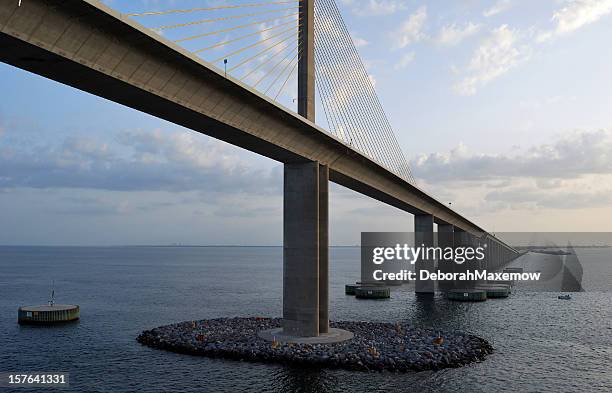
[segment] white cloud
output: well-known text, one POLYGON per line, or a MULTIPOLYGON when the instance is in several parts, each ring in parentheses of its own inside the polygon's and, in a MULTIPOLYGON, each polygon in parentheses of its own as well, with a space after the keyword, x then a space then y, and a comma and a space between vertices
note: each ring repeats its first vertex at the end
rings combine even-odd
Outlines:
POLYGON ((410 52, 403 55, 397 64, 395 64, 394 69, 396 70, 400 70, 405 68, 414 61, 415 57, 415 53, 414 52, 410 52))
POLYGON ((545 41, 555 37, 565 35, 573 32, 584 26, 595 22, 612 12, 612 0, 570 0, 566 6, 558 10, 553 13, 552 21, 557 23, 555 29, 541 33, 538 38, 539 41, 545 41))
POLYGON ((602 130, 587 132, 575 132, 558 137, 550 143, 537 145, 510 155, 472 154, 464 144, 448 152, 420 155, 411 161, 411 166, 420 184, 443 200, 453 201, 453 205, 466 214, 480 215, 507 209, 529 211, 552 209, 569 209, 574 210, 609 207, 612 203, 612 131, 602 130))
POLYGON ((512 0, 498 0, 494 5, 484 11, 483 14, 484 17, 491 17, 495 15, 500 14, 508 10, 514 5, 514 1, 512 0))
POLYGON ((485 181, 522 177, 548 179, 564 179, 579 178, 586 175, 597 174, 612 175, 612 131, 601 130, 589 132, 576 132, 562 137, 552 143, 534 146, 519 154, 507 155, 471 154, 465 146, 461 145, 447 153, 434 153, 427 155, 420 155, 411 162, 411 166, 417 176, 431 182, 436 182, 456 180, 485 181))
POLYGON ((470 22, 462 26, 457 26, 454 22, 453 24, 444 26, 440 31, 434 40, 437 43, 441 45, 456 45, 465 39, 475 34, 479 31, 481 26, 474 23, 470 22))
POLYGON ((370 82, 375 89, 377 82, 375 78, 372 74, 368 74, 368 77, 370 82))
POLYGON ((262 191, 275 187, 272 182, 265 184, 272 177, 268 170, 255 168, 230 147, 222 142, 206 139, 194 132, 170 132, 158 130, 152 132, 136 131, 123 131, 115 136, 112 144, 93 137, 75 136, 67 138, 58 145, 0 147, 0 188, 73 188, 124 191, 205 191, 250 190, 257 186, 254 179, 262 179, 262 191))
POLYGON ((396 48, 404 48, 411 44, 423 40, 426 36, 423 30, 424 30, 425 24, 427 20, 427 8, 422 6, 413 13, 408 18, 394 34, 396 38, 396 48))
POLYGON ((494 80, 528 59, 530 55, 530 49, 525 46, 519 46, 520 32, 517 30, 510 29, 507 25, 502 25, 492 31, 490 35, 478 46, 472 55, 469 65, 464 71, 467 75, 454 86, 455 91, 462 95, 471 95, 475 94, 478 88, 494 80))
POLYGON ((351 34, 352 39, 355 46, 356 47, 363 47, 369 45, 369 42, 365 39, 354 34, 351 34))
POLYGON ((352 7, 352 12, 361 16, 376 16, 389 15, 402 10, 406 8, 406 2, 403 0, 369 0, 365 1, 361 0, 341 0, 342 4, 352 7))

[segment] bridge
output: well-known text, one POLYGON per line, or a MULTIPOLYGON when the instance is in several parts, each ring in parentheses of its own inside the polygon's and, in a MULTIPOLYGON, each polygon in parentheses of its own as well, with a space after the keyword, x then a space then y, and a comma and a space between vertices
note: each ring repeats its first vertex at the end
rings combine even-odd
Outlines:
MULTIPOLYGON (((438 246, 487 244, 486 267, 491 270, 500 267, 517 255, 517 251, 417 186, 334 1, 326 0, 279 1, 240 5, 255 9, 245 13, 148 28, 135 20, 152 16, 211 11, 230 11, 232 6, 122 14, 96 0, 3 0, 0 4, 0 61, 174 123, 284 163, 283 270, 283 326, 286 334, 309 337, 327 334, 329 327, 328 185, 331 181, 414 215, 417 243, 434 244, 434 222, 438 227, 438 246), (286 81, 274 97, 233 75, 232 70, 244 63, 228 63, 228 58, 262 43, 250 44, 211 62, 203 60, 198 54, 213 47, 223 47, 232 41, 219 42, 199 51, 191 51, 178 44, 199 37, 193 36, 173 41, 159 33, 165 29, 239 18, 245 15, 269 16, 273 12, 284 12, 289 21, 276 24, 263 40, 271 47, 295 38, 296 52, 291 62, 278 63, 285 73, 276 75, 275 80, 286 81), (286 85, 293 69, 297 69, 297 113, 275 100, 286 85), (327 128, 315 124, 316 89, 326 112, 327 128), (278 34, 279 25, 288 26, 292 20, 293 26, 278 34), (255 11, 266 6, 274 8, 267 11, 255 11)), ((415 291, 425 293, 434 293, 433 282, 416 281, 415 291)), ((216 31, 239 29, 242 25, 216 31)), ((426 266, 417 264, 417 271, 426 266)))

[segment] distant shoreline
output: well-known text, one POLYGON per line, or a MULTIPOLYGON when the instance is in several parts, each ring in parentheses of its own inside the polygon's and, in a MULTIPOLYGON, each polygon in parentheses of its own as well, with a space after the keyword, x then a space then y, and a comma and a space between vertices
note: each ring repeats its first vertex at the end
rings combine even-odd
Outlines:
MULTIPOLYGON (((63 248, 67 247, 74 248, 282 248, 282 245, 0 245, 0 247, 30 247, 63 248)), ((330 248, 359 248, 359 245, 331 245, 330 248)))
MULTIPOLYGON (((6 248, 10 247, 17 248, 23 247, 58 248, 64 248, 68 247, 73 248, 282 248, 282 245, 184 245, 180 244, 162 245, 34 245, 20 245, 0 244, 0 248, 6 248)), ((557 250, 563 247, 545 246, 514 246, 516 249, 521 250, 535 252, 551 249, 557 250)), ((576 249, 605 248, 612 248, 612 245, 572 245, 572 248, 576 249)), ((329 248, 360 248, 360 245, 330 245, 329 248)))

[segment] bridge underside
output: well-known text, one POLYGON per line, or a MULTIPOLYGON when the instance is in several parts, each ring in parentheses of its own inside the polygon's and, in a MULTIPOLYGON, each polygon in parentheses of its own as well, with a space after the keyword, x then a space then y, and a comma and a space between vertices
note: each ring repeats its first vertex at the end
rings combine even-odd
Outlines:
MULTIPOLYGON (((298 255, 303 262, 285 266, 285 314, 296 321, 295 334, 313 334, 315 318, 317 332, 325 330, 327 315, 327 275, 318 274, 327 269, 327 196, 322 197, 320 191, 327 188, 327 172, 330 180, 417 216, 430 216, 432 221, 479 235, 485 231, 447 206, 301 117, 271 101, 232 78, 228 78, 193 55, 94 0, 73 1, 61 0, 28 0, 18 7, 16 1, 0 1, 0 61, 124 105, 285 163, 285 255, 298 255), (305 185, 292 178, 299 179, 305 173, 312 175, 305 185), (296 188, 305 187, 306 194, 297 193, 296 188), (307 292, 303 299, 297 293, 307 292), (297 214, 303 207, 306 212, 297 214)), ((507 250, 512 249, 495 239, 498 246, 507 250)))

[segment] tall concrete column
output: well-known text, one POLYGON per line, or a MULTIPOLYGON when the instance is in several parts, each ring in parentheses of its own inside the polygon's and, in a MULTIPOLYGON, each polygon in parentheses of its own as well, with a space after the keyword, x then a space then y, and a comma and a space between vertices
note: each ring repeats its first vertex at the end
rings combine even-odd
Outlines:
POLYGON ((319 165, 319 333, 323 334, 329 332, 329 234, 329 218, 328 214, 329 210, 328 206, 329 196, 329 168, 325 165, 319 165))
POLYGON ((315 0, 301 0, 299 16, 300 18, 300 24, 298 37, 300 57, 298 63, 298 114, 307 119, 313 122, 315 121, 315 66, 314 43, 314 6, 315 0))
MULTIPOLYGON (((480 248, 482 248, 483 258, 479 260, 478 261, 477 266, 478 264, 478 270, 482 271, 487 269, 487 266, 488 262, 486 256, 486 246, 485 248, 486 240, 486 235, 482 234, 479 234, 475 236, 475 243, 474 245, 475 249, 480 248)), ((480 283, 486 283, 486 278, 484 279, 477 280, 479 284, 480 283)))
MULTIPOLYGON (((454 248, 454 233, 455 229, 454 225, 450 224, 438 224, 438 245, 443 251, 443 255, 446 248, 454 248)), ((440 260, 438 260, 437 267, 441 272, 446 273, 452 273, 454 270, 453 266, 454 262, 453 260, 446 260, 443 258, 440 260)), ((440 290, 445 291, 449 290, 453 288, 453 281, 438 281, 438 286, 440 290)))
POLYGON ((296 163, 285 164, 284 168, 283 267, 283 332, 287 335, 310 337, 319 335, 319 239, 319 205, 320 201, 319 190, 319 166, 317 162, 296 163))
MULTIPOLYGON (((469 234, 465 231, 456 227, 454 238, 454 248, 464 248, 469 245, 469 234)), ((453 267, 455 273, 465 273, 468 269, 468 265, 466 262, 460 263, 454 262, 453 267)), ((456 288, 466 288, 470 285, 465 281, 461 281, 455 280, 452 285, 456 288)))
POLYGON ((487 234, 485 242, 486 248, 485 252, 486 258, 486 269, 492 271, 497 269, 497 267, 495 261, 491 258, 492 252, 492 243, 490 237, 491 236, 487 234))
MULTIPOLYGON (((414 219, 415 225, 415 247, 430 247, 434 246, 434 234, 433 230, 434 222, 434 215, 415 215, 414 219)), ((415 293, 429 293, 433 294, 435 291, 435 282, 432 280, 420 280, 420 270, 426 270, 433 271, 435 267, 434 265, 435 259, 428 260, 423 258, 415 264, 415 270, 417 275, 416 279, 415 288, 415 293)))

